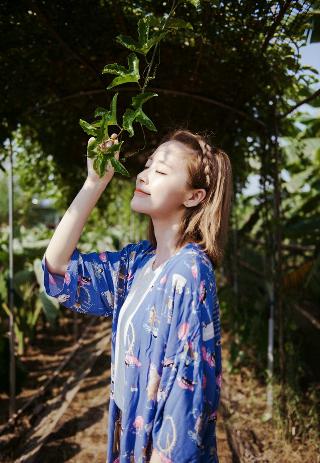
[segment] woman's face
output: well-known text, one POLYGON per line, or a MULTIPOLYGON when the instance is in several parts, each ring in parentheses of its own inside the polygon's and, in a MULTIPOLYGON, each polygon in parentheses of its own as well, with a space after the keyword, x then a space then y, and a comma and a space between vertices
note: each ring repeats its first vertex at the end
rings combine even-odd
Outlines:
POLYGON ((147 214, 154 218, 168 218, 175 215, 177 211, 182 210, 186 207, 182 204, 188 199, 187 176, 187 170, 186 155, 190 155, 186 146, 178 141, 173 140, 161 144, 147 160, 143 171, 137 175, 136 188, 143 191, 148 194, 143 194, 135 191, 131 201, 131 207, 134 211, 147 214))

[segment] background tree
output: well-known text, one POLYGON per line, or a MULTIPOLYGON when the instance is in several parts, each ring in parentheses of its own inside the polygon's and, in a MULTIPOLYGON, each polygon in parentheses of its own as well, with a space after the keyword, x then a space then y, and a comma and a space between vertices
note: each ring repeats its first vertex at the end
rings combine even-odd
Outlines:
MULTIPOLYGON (((230 238, 225 260, 218 274, 223 284, 220 293, 224 321, 233 334, 232 345, 233 368, 240 368, 243 363, 250 364, 262 381, 266 381, 266 356, 268 318, 273 314, 275 322, 275 373, 281 384, 280 411, 288 436, 290 426, 295 423, 301 435, 307 436, 306 426, 299 414, 306 404, 302 402, 319 374, 311 353, 319 343, 319 331, 311 320, 316 320, 319 272, 319 226, 318 213, 319 185, 316 174, 319 166, 319 116, 309 119, 298 111, 304 102, 320 107, 320 92, 311 86, 319 80, 317 70, 302 65, 299 51, 310 35, 313 42, 319 39, 319 2, 286 0, 281 2, 271 0, 234 2, 202 0, 182 3, 176 11, 176 18, 190 23, 192 28, 178 29, 164 38, 156 54, 157 72, 148 89, 160 96, 146 102, 147 113, 158 128, 158 133, 140 131, 124 148, 127 169, 133 178, 119 178, 106 190, 91 218, 81 244, 102 245, 111 235, 116 247, 131 239, 143 236, 143 224, 137 224, 140 232, 134 236, 130 232, 133 217, 128 206, 137 173, 142 170, 146 154, 155 148, 167 130, 178 125, 197 131, 209 131, 213 143, 224 148, 232 159, 235 197, 230 238), (259 178, 259 192, 249 197, 244 190, 254 172, 259 178), (296 364, 305 365, 297 375, 296 364), (119 227, 119 200, 122 221, 119 227), (301 400, 296 404, 295 393, 301 400)), ((24 155, 20 157, 21 181, 29 191, 41 190, 42 177, 54 175, 61 210, 72 200, 85 176, 87 136, 78 125, 79 118, 90 120, 96 106, 109 107, 114 93, 105 91, 110 79, 100 73, 106 64, 116 62, 126 67, 127 52, 114 38, 120 34, 135 36, 137 21, 149 14, 162 18, 168 10, 168 2, 92 0, 57 2, 29 0, 20 5, 1 0, 1 27, 5 42, 0 54, 1 82, 4 97, 0 100, 0 140, 3 144, 18 126, 23 132, 24 155), (49 155, 52 162, 51 168, 45 163, 49 155), (28 170, 28 162, 34 167, 28 170)), ((120 112, 136 89, 129 84, 117 90, 120 112)))

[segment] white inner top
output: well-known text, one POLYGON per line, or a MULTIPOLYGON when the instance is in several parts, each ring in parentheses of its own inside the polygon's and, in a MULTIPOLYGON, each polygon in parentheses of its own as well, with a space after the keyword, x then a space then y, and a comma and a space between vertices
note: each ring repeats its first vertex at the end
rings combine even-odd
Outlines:
POLYGON ((118 407, 123 411, 124 406, 125 370, 129 366, 125 365, 125 353, 132 354, 133 346, 135 342, 136 333, 131 329, 130 335, 130 339, 127 339, 128 330, 132 319, 142 303, 148 291, 152 289, 155 280, 167 261, 163 262, 156 270, 152 270, 152 266, 156 256, 154 256, 142 267, 136 271, 134 278, 131 285, 130 290, 120 310, 117 327, 115 349, 114 382, 114 399, 118 407))

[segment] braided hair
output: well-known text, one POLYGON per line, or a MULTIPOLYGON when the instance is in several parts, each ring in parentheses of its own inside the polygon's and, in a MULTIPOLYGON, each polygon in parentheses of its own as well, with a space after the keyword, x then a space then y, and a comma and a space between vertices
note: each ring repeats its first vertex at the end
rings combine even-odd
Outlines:
MULTIPOLYGON (((187 187, 191 189, 202 189, 206 190, 206 196, 196 205, 185 209, 184 216, 177 234, 178 238, 176 245, 180 247, 191 241, 199 243, 208 255, 214 265, 221 263, 228 233, 228 224, 231 206, 232 191, 232 169, 229 157, 223 150, 211 144, 206 136, 183 129, 177 129, 167 134, 160 142, 175 140, 184 144, 186 148, 185 157, 188 174, 187 187)), ((150 218, 148 232, 149 240, 156 244, 152 221, 150 218)))
POLYGON ((206 186, 209 187, 211 182, 212 169, 211 167, 212 161, 214 154, 215 147, 211 147, 207 142, 198 136, 196 136, 196 137, 201 148, 202 158, 202 163, 204 167, 203 172, 205 176, 206 182, 206 186))

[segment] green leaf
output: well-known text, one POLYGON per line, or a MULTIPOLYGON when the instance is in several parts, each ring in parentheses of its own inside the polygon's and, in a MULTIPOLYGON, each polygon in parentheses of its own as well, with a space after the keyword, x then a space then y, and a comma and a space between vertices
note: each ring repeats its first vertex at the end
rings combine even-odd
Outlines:
POLYGON ((97 137, 97 142, 100 144, 106 137, 106 132, 107 134, 107 139, 108 137, 108 124, 107 126, 108 119, 110 115, 110 111, 109 111, 103 115, 101 119, 101 123, 97 137))
POLYGON ((134 109, 136 109, 140 107, 147 101, 153 97, 156 96, 158 96, 158 94, 150 92, 144 92, 146 93, 141 93, 137 95, 132 97, 132 102, 131 104, 134 109))
POLYGON ((118 91, 113 97, 111 102, 110 109, 111 112, 109 122, 108 120, 108 125, 117 125, 117 105, 118 91))
POLYGON ((92 136, 96 136, 98 132, 97 128, 92 125, 81 119, 80 118, 79 123, 82 128, 87 134, 92 136))
POLYGON ((121 34, 116 37, 116 41, 121 45, 130 50, 133 51, 140 53, 141 53, 139 47, 137 43, 132 37, 121 34))
POLYGON ((117 64, 106 65, 102 72, 102 74, 107 73, 119 75, 108 85, 107 89, 113 88, 115 86, 131 82, 139 82, 140 77, 139 70, 139 59, 135 53, 131 53, 128 57, 128 69, 124 67, 117 64))
POLYGON ((94 158, 98 153, 97 147, 98 143, 97 139, 93 140, 89 143, 88 142, 87 150, 87 154, 89 158, 94 158))
POLYGON ((153 35, 148 41, 142 48, 142 52, 145 54, 147 54, 150 49, 164 38, 170 31, 168 29, 167 31, 159 32, 153 35))
POLYGON ((121 148, 124 142, 124 141, 119 142, 121 143, 116 143, 109 147, 106 153, 108 156, 111 155, 113 156, 117 151, 121 152, 121 148))
POLYGON ((123 175, 130 176, 130 174, 123 165, 123 164, 119 162, 116 158, 114 158, 114 157, 110 159, 111 163, 114 168, 115 171, 123 175))
POLYGON ((106 169, 106 165, 108 160, 109 159, 105 156, 101 158, 99 162, 99 174, 101 178, 105 173, 106 169))
POLYGON ((59 313, 59 303, 57 299, 46 294, 44 285, 43 280, 43 271, 40 258, 36 258, 33 262, 33 270, 40 288, 38 294, 39 298, 37 299, 36 308, 35 312, 32 314, 31 323, 34 326, 39 315, 40 310, 43 309, 45 315, 47 320, 51 323, 55 320, 59 313))
POLYGON ((128 132, 130 137, 132 137, 134 134, 134 130, 132 125, 134 121, 135 117, 135 111, 129 108, 127 108, 123 116, 123 123, 122 125, 124 129, 128 132))
POLYGON ((193 6, 198 7, 200 6, 200 0, 185 0, 188 2, 186 3, 191 3, 193 6))
POLYGON ((141 54, 146 55, 149 51, 154 45, 162 40, 169 32, 169 30, 157 31, 153 35, 149 37, 150 27, 151 24, 154 23, 155 19, 152 15, 142 18, 138 22, 138 33, 139 37, 137 42, 132 37, 128 36, 122 35, 117 36, 116 39, 120 44, 129 49, 136 52, 141 54))
POLYGON ((93 122, 90 124, 95 127, 100 127, 101 125, 101 120, 97 120, 99 121, 93 122))
POLYGON ((106 73, 118 75, 122 75, 122 74, 127 72, 127 70, 124 66, 120 65, 117 63, 113 63, 105 66, 102 71, 102 74, 106 74, 106 73))
POLYGON ((94 117, 100 117, 108 111, 107 109, 101 107, 97 107, 94 114, 94 117))
POLYGON ((117 118, 117 105, 118 91, 113 97, 110 106, 110 110, 106 112, 102 115, 101 122, 97 138, 98 143, 101 143, 104 139, 109 138, 109 126, 116 125, 118 125, 117 118))
POLYGON ((43 309, 46 319, 50 322, 48 323, 53 323, 59 314, 59 309, 57 308, 55 303, 47 297, 47 295, 44 291, 40 291, 39 293, 39 297, 42 304, 43 309))
POLYGON ((113 157, 116 152, 120 152, 122 144, 125 142, 123 141, 119 142, 121 143, 116 143, 109 147, 108 147, 106 151, 104 152, 99 151, 94 160, 93 165, 93 166, 95 170, 99 175, 101 177, 105 174, 107 165, 110 161, 112 166, 112 160, 116 158, 113 157))
POLYGON ((100 168, 101 160, 101 156, 97 156, 94 160, 93 163, 93 167, 96 172, 100 174, 100 168))
POLYGON ((176 18, 171 18, 167 19, 167 17, 148 16, 149 20, 148 18, 149 25, 154 28, 157 27, 160 32, 164 26, 163 32, 167 29, 186 29, 193 30, 193 27, 191 23, 187 22, 182 19, 176 18))
POLYGON ((138 22, 138 28, 139 44, 140 46, 144 44, 148 41, 150 27, 151 19, 152 21, 152 16, 146 16, 148 17, 141 18, 138 22))
POLYGON ((141 123, 139 124, 146 126, 150 131, 154 131, 156 132, 157 130, 150 118, 141 110, 138 110, 138 113, 136 117, 136 121, 139 122, 141 123))
POLYGON ((38 297, 38 303, 35 304, 35 309, 34 313, 31 316, 31 321, 30 319, 31 326, 35 326, 42 311, 42 305, 40 300, 38 297))
POLYGON ((128 108, 123 116, 123 127, 128 133, 131 138, 134 134, 133 123, 138 121, 141 125, 145 125, 149 130, 153 131, 157 131, 157 130, 153 123, 140 107, 135 110, 128 108))
POLYGON ((181 19, 175 18, 169 18, 169 19, 166 23, 166 28, 175 29, 184 29, 193 30, 193 28, 192 24, 181 19))

